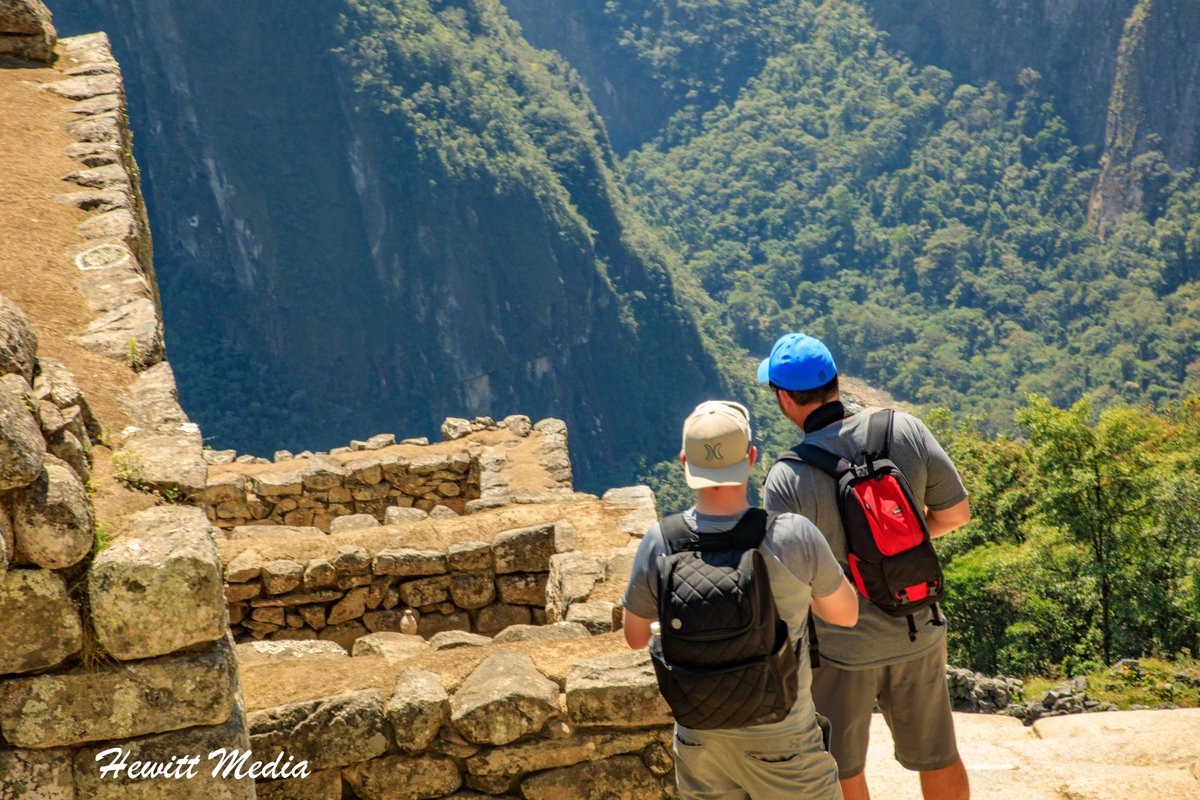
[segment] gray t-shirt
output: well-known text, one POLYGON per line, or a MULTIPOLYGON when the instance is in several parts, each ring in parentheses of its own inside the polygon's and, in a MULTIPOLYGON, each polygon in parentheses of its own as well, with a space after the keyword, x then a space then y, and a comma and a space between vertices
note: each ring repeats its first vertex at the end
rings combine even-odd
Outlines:
MULTIPOLYGON (((828 596, 839 588, 843 574, 821 532, 808 520, 793 514, 781 514, 767 533, 759 549, 764 555, 771 587, 781 618, 787 623, 792 640, 796 642, 806 639, 810 598, 828 596)), ((658 619, 658 557, 668 551, 659 524, 655 523, 647 531, 639 545, 628 586, 622 601, 624 608, 643 619, 658 619)), ((684 518, 690 529, 702 534, 728 531, 736 525, 742 515, 720 516, 701 514, 694 507, 684 512, 684 518)), ((800 657, 799 690, 796 708, 807 707, 811 682, 811 669, 807 657, 800 657)))
MULTIPOLYGON (((927 625, 931 612, 921 610, 915 617, 919 632, 915 642, 909 642, 907 619, 890 617, 860 595, 858 624, 852 628, 838 628, 816 620, 821 659, 847 669, 862 669, 907 661, 939 646, 945 635, 945 627, 927 625)), ((968 496, 949 456, 921 421, 903 412, 895 412, 890 458, 902 470, 917 502, 935 511, 945 510, 968 496)), ((849 573, 846 538, 837 504, 835 481, 810 465, 792 461, 778 461, 771 469, 764 487, 765 507, 770 511, 789 511, 811 519, 824 535, 840 565, 849 573)), ((864 411, 807 434, 803 440, 851 459, 865 447, 869 414, 864 411)))

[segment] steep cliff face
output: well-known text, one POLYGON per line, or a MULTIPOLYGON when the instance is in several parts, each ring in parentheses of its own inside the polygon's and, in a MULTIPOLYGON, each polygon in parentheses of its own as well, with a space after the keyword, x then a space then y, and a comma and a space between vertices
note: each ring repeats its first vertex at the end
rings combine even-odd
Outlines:
POLYGON ((959 81, 978 82, 993 80, 1012 90, 1022 69, 1029 66, 1041 72, 1077 143, 1101 148, 1110 143, 1113 110, 1108 101, 1137 90, 1145 114, 1139 125, 1142 152, 1151 133, 1160 138, 1154 149, 1161 149, 1172 167, 1180 169, 1200 164, 1200 38, 1200 6, 1190 0, 1056 0, 1036 3, 1025 0, 864 0, 879 25, 890 33, 892 44, 920 63, 933 63, 951 70, 959 81), (1133 58, 1139 48, 1131 41, 1122 42, 1123 35, 1140 38, 1147 44, 1142 57, 1133 58))
POLYGON ((666 271, 664 252, 629 209, 598 117, 562 63, 527 46, 496 2, 343 2, 297 5, 287 2, 162 4, 148 0, 58 0, 52 7, 63 29, 103 27, 125 67, 155 236, 168 337, 184 403, 216 445, 261 452, 329 446, 381 430, 432 432, 445 415, 522 413, 566 418, 581 483, 604 477, 637 452, 671 446, 680 409, 712 387, 713 373, 689 315, 679 308, 666 271))

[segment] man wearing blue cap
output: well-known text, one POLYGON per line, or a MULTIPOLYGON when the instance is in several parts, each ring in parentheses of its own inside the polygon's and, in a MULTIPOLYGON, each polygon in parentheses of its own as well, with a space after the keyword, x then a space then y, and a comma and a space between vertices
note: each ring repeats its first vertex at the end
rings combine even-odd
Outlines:
MULTIPOLYGON (((916 639, 910 638, 907 620, 891 617, 860 596, 858 624, 851 629, 816 623, 822 667, 814 671, 812 690, 817 711, 830 719, 833 730, 831 750, 839 766, 839 776, 845 800, 870 800, 864 773, 872 709, 878 703, 895 741, 895 757, 907 769, 918 771, 925 800, 968 800, 968 778, 957 749, 945 676, 946 654, 945 627, 924 626, 916 639)), ((780 338, 758 368, 758 382, 770 384, 782 414, 804 431, 804 440, 851 460, 867 447, 868 414, 848 414, 840 399, 837 368, 827 347, 815 337, 793 332, 780 338)), ((895 413, 889 456, 904 474, 918 504, 923 504, 931 537, 941 536, 967 523, 970 517, 966 492, 950 458, 922 422, 909 414, 895 413)), ((848 550, 833 479, 807 463, 781 459, 771 469, 763 490, 767 511, 800 513, 812 520, 828 541, 835 556, 848 574, 848 550)))

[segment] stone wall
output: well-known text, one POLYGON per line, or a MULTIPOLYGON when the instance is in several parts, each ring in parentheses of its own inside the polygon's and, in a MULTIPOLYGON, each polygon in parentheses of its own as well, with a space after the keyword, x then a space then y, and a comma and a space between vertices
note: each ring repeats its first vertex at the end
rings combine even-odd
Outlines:
MULTIPOLYGON (((381 434, 326 453, 276 453, 273 460, 226 451, 208 452, 204 456, 211 466, 205 495, 210 521, 235 538, 239 528, 256 525, 311 527, 327 533, 339 528, 338 518, 369 514, 379 524, 418 518, 402 509, 432 512, 443 506, 442 513, 460 514, 515 501, 505 474, 507 459, 501 451, 466 437, 482 432, 503 432, 519 439, 536 437, 540 463, 553 485, 548 490, 571 492, 571 473, 564 425, 553 418, 533 424, 527 416, 512 415, 498 423, 485 417, 469 420, 447 419, 442 430, 448 442, 430 446, 426 439, 406 439, 397 444, 393 434, 381 434)), ((348 526, 362 521, 344 520, 348 526)))
MULTIPOLYGON (((35 332, 20 308, 0 296, 0 800, 23 798, 254 798, 252 783, 201 776, 184 784, 101 779, 95 756, 111 746, 124 749, 136 760, 248 745, 238 670, 224 604, 220 563, 204 511, 185 502, 201 493, 206 482, 199 433, 179 407, 169 366, 165 363, 147 231, 125 126, 120 75, 103 33, 58 41, 56 63, 42 87, 74 102, 67 108, 79 118, 65 126, 76 142, 68 150, 85 167, 64 178, 71 190, 59 199, 93 213, 78 229, 85 242, 64 255, 95 318, 76 339, 81 346, 114 360, 114 371, 132 368, 140 374, 118 399, 135 423, 117 435, 99 424, 77 379, 62 362, 39 356, 35 332), (92 492, 99 443, 114 448, 120 479, 147 492, 113 529, 98 523, 92 492)), ((0 24, 10 23, 13 1, 0 0, 0 24)), ((52 28, 42 38, 53 44, 52 28)))
POLYGON ((56 34, 49 12, 41 0, 0 0, 0 54, 36 61, 44 62, 53 59, 56 34))
MULTIPOLYGON (((188 505, 155 505, 133 514, 119 533, 99 528, 88 489, 97 428, 89 403, 67 367, 49 358, 37 359, 35 333, 19 308, 0 295, 0 528, 0 774, 0 797, 108 798, 123 793, 121 781, 100 781, 94 755, 107 747, 156 747, 188 753, 201 743, 245 747, 246 737, 237 670, 224 604, 220 565, 203 511, 188 505)), ((252 786, 201 781, 188 785, 188 796, 253 797, 252 786)))
POLYGON ((489 542, 461 542, 442 549, 380 548, 373 552, 358 544, 341 544, 332 557, 304 560, 266 559, 250 546, 229 561, 225 568, 225 596, 234 633, 238 641, 269 638, 275 640, 318 639, 340 643, 348 652, 357 638, 379 631, 417 633, 427 638, 444 631, 465 631, 492 635, 512 625, 546 623, 546 589, 552 557, 575 548, 575 531, 567 521, 505 531, 489 542))
MULTIPOLYGON (((671 750, 672 729, 669 712, 658 691, 652 667, 645 650, 577 660, 564 678, 537 665, 527 653, 485 646, 486 655, 452 691, 438 673, 416 667, 403 670, 391 691, 361 690, 255 711, 249 715, 253 751, 270 755, 282 749, 295 758, 307 758, 314 773, 307 778, 259 782, 258 796, 267 800, 339 800, 345 796, 373 800, 483 796, 469 791, 532 800, 590 800, 599 797, 645 800, 676 797, 671 750)), ((323 668, 337 670, 340 662, 331 660, 323 668)), ((408 646, 429 648, 419 640, 408 646)))

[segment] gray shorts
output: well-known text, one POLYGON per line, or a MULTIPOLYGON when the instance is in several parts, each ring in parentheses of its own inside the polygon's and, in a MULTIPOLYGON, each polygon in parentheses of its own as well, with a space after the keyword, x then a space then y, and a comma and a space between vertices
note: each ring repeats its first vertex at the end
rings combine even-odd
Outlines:
POLYGON ((831 749, 843 780, 861 774, 865 768, 873 706, 877 701, 893 737, 895 758, 905 768, 915 771, 932 771, 951 766, 959 760, 945 672, 946 648, 944 641, 938 648, 909 661, 861 670, 845 670, 825 663, 813 672, 812 694, 818 712, 829 719, 832 727, 831 749))
POLYGON ((810 800, 842 800, 836 764, 826 749, 825 737, 810 703, 805 703, 781 722, 733 731, 726 730, 698 731, 676 727, 674 751, 679 800, 770 800, 792 797, 810 800))

